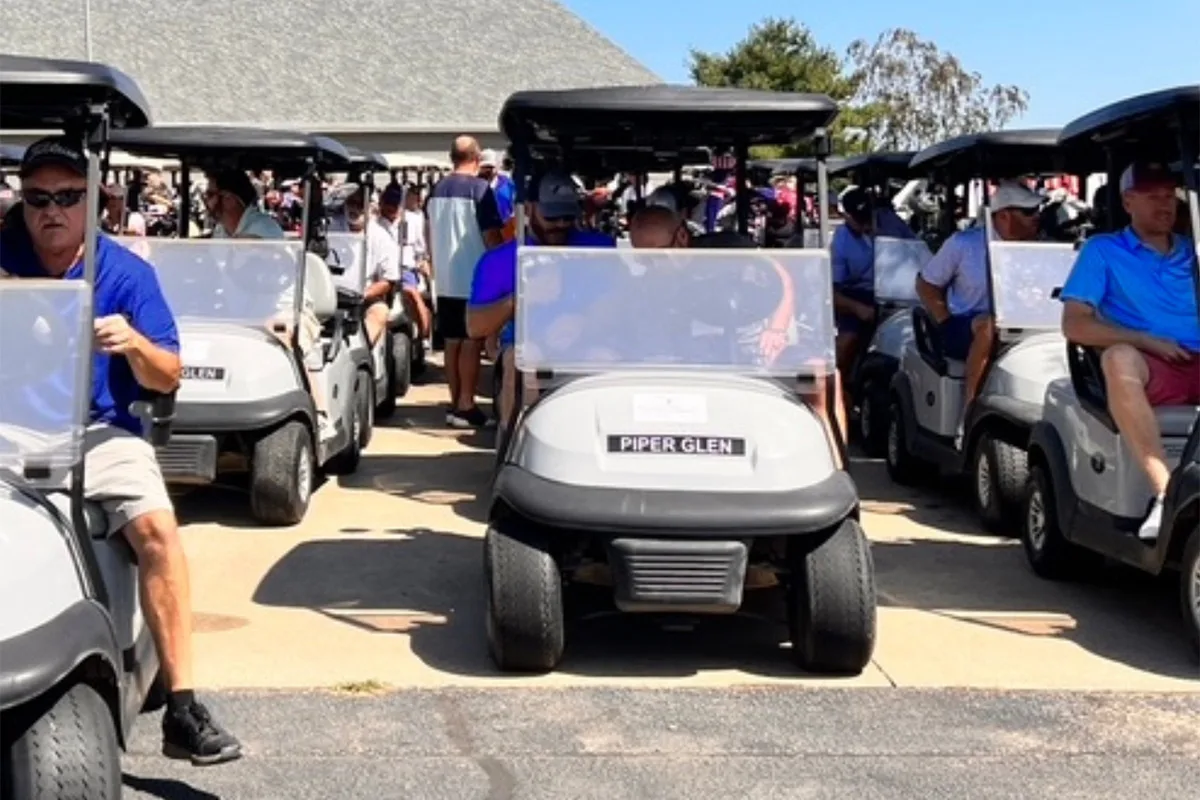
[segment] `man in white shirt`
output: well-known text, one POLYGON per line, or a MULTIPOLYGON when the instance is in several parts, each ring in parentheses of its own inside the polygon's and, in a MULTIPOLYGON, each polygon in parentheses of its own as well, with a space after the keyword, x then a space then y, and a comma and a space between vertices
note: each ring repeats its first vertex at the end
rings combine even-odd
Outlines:
MULTIPOLYGON (((387 219, 375 215, 368 220, 364 208, 365 192, 361 187, 345 200, 345 216, 350 232, 361 233, 366 224, 366 255, 364 301, 365 310, 364 318, 368 341, 373 346, 386 331, 388 320, 388 301, 391 294, 400 281, 400 247, 387 219)), ((388 198, 380 198, 381 208, 386 207, 388 198)))
POLYGON ((410 318, 418 321, 419 333, 422 338, 429 336, 432 323, 432 316, 425 302, 423 291, 423 281, 427 281, 429 273, 428 248, 425 237, 425 216, 421 209, 420 193, 417 187, 411 184, 404 188, 392 183, 381 196, 380 216, 386 219, 391 218, 394 207, 394 227, 401 242, 401 279, 400 283, 401 299, 410 318), (403 205, 403 211, 391 204, 398 200, 403 205))

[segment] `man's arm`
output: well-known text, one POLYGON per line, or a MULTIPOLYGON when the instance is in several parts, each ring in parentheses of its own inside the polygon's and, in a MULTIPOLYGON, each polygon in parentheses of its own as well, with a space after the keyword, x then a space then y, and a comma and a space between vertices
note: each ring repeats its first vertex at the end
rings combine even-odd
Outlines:
POLYGON ((145 336, 135 331, 132 347, 126 355, 136 380, 144 388, 166 394, 175 390, 179 387, 182 365, 179 353, 157 345, 145 336))
POLYGON ((493 189, 487 187, 476 204, 476 216, 485 246, 489 249, 497 247, 503 243, 503 232, 504 222, 501 218, 493 189))
POLYGON ((111 351, 125 356, 138 383, 144 388, 162 393, 172 392, 179 387, 182 366, 179 354, 179 337, 174 318, 167 304, 152 268, 148 266, 128 284, 126 302, 127 316, 114 316, 97 321, 97 341, 103 346, 107 339, 106 330, 113 330, 118 339, 111 351), (122 344, 119 339, 121 327, 129 328, 128 339, 122 344))
POLYGON ((368 303, 386 299, 400 281, 400 245, 385 233, 373 227, 369 236, 375 239, 376 248, 380 251, 377 262, 373 265, 376 278, 364 291, 364 301, 368 303))
POLYGON ((954 278, 960 266, 962 258, 961 246, 956 236, 952 236, 923 268, 916 279, 915 289, 922 304, 939 324, 946 321, 951 315, 947 302, 947 288, 954 278))

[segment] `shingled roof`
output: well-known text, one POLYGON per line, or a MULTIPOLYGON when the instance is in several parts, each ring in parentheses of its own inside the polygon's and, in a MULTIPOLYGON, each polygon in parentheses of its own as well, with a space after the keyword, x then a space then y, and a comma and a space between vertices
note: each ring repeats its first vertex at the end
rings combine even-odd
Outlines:
MULTIPOLYGON (((150 101, 156 124, 203 123, 313 129, 327 132, 495 130, 499 107, 510 93, 520 89, 659 83, 659 78, 555 0, 208 0, 90 0, 92 59, 123 69, 137 80, 150 101)), ((41 0, 6 5, 0 30, 0 53, 86 59, 84 0, 41 0)))

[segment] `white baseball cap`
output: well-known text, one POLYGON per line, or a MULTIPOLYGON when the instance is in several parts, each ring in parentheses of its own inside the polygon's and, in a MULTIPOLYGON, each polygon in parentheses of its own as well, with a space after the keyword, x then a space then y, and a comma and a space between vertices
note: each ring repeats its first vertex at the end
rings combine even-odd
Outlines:
POLYGON ((990 209, 995 212, 1009 208, 1032 210, 1039 208, 1043 202, 1043 198, 1020 183, 1015 181, 1002 181, 991 197, 989 203, 990 209))
POLYGON ((482 152, 480 160, 480 166, 489 166, 495 168, 499 167, 500 159, 496 150, 492 149, 487 149, 482 152))
POLYGON ((666 186, 662 186, 655 190, 647 197, 645 205, 648 207, 653 206, 657 206, 666 208, 672 211, 678 211, 678 204, 676 196, 670 187, 666 186))

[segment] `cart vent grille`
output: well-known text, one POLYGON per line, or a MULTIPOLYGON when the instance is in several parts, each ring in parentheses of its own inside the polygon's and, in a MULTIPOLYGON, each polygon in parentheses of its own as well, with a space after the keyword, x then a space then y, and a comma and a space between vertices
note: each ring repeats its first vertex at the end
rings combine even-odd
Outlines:
POLYGON ((740 607, 749 549, 742 541, 617 539, 610 543, 609 558, 614 575, 616 604, 624 611, 715 613, 732 613, 740 607))

